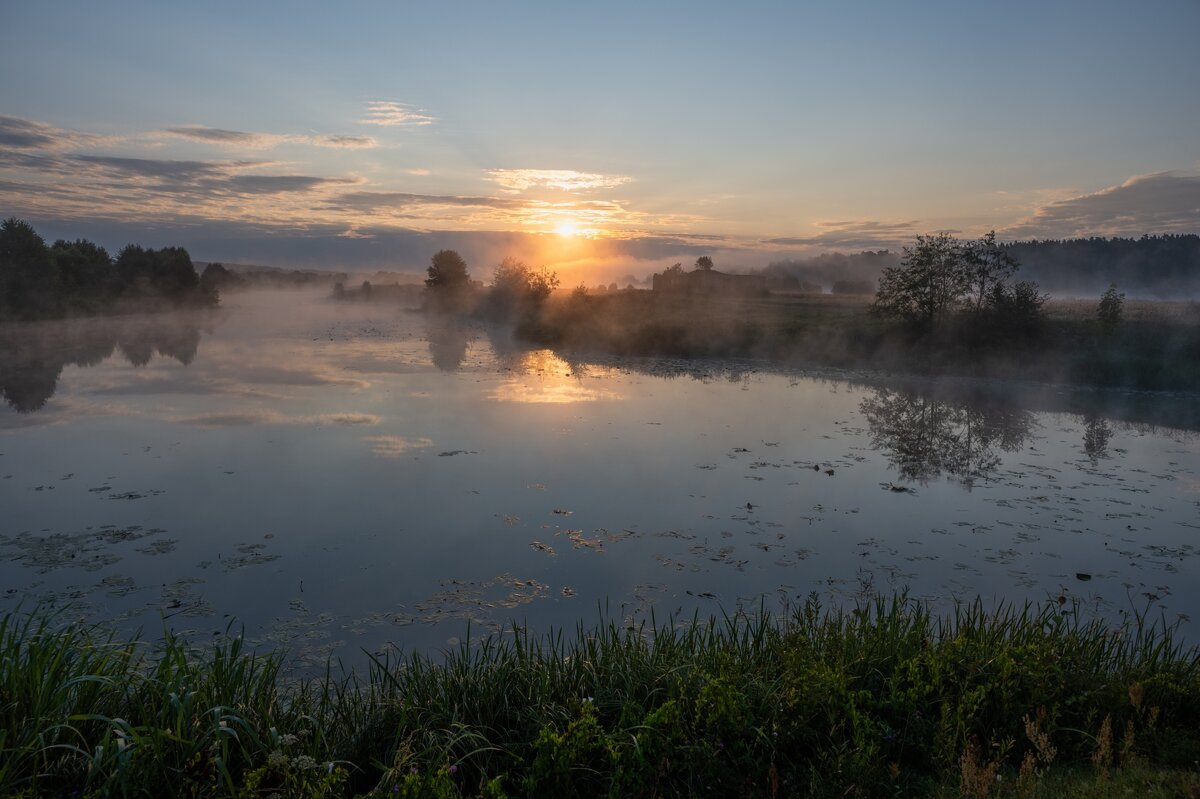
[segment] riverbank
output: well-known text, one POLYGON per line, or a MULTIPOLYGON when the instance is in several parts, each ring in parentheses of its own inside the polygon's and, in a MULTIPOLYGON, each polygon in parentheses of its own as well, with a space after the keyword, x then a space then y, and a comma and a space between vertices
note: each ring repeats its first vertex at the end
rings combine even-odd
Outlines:
POLYGON ((1086 795, 1130 784, 1168 796, 1199 786, 1200 654, 1177 643, 1170 628, 1133 617, 1118 631, 1099 621, 1083 621, 1072 604, 986 610, 978 601, 943 619, 902 596, 843 613, 825 610, 813 599, 784 617, 736 618, 635 630, 607 622, 537 639, 522 630, 432 659, 414 655, 392 663, 376 661, 367 675, 296 681, 283 668, 285 653, 252 654, 238 637, 204 647, 171 637, 158 644, 117 640, 95 628, 56 624, 54 617, 7 615, 0 624, 1 735, 0 790, 4 795, 405 796, 683 796, 1086 795))
POLYGON ((1085 301, 1048 301, 1040 329, 1034 334, 1002 338, 992 331, 973 329, 964 321, 950 321, 931 332, 916 335, 898 322, 871 315, 869 297, 853 295, 772 295, 761 297, 690 296, 648 291, 624 291, 593 295, 556 296, 517 324, 518 338, 567 353, 606 353, 621 356, 717 357, 755 357, 778 363, 853 369, 882 369, 930 375, 938 374, 1152 390, 1200 390, 1200 304, 1128 301, 1124 320, 1116 330, 1103 331, 1093 318, 1095 309, 1085 301))

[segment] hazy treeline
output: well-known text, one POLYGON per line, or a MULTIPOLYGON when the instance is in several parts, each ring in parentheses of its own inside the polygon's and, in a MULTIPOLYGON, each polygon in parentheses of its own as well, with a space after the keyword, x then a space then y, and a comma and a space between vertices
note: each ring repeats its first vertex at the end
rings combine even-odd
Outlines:
POLYGON ((1113 282, 1132 295, 1162 298, 1200 295, 1200 235, 1180 235, 1143 236, 1137 239, 1096 237, 1084 239, 1017 242, 1004 245, 1010 255, 1022 263, 1024 273, 1052 292, 1063 295, 1097 296, 1113 282))
POLYGON ((0 319, 34 319, 78 315, 89 315, 190 306, 214 306, 219 301, 216 286, 201 281, 186 250, 177 246, 156 250, 130 244, 114 258, 102 247, 83 238, 73 241, 59 240, 48 246, 30 225, 11 217, 0 224, 0 319))
POLYGON ((200 279, 202 286, 212 286, 223 292, 232 290, 304 288, 322 286, 348 280, 348 273, 311 270, 291 270, 272 267, 240 265, 226 265, 220 262, 196 262, 196 267, 204 266, 200 279))
MULTIPOLYGON (((1019 241, 1000 245, 1015 260, 1021 263, 1023 274, 1049 292, 1062 296, 1098 296, 1111 284, 1117 284, 1134 296, 1162 298, 1200 296, 1200 235, 1168 235, 1116 238, 1095 237, 1084 239, 1019 241)), ((831 253, 808 258, 779 260, 760 271, 774 281, 791 278, 808 290, 831 290, 835 293, 873 293, 875 284, 886 269, 899 265, 902 253, 880 250, 853 254, 831 253)))
POLYGON ((874 294, 875 285, 884 269, 898 265, 901 255, 887 250, 874 251, 865 251, 855 254, 830 253, 808 258, 783 260, 769 263, 760 273, 766 275, 773 285, 782 282, 795 281, 800 289, 814 292, 828 289, 837 293, 874 294))

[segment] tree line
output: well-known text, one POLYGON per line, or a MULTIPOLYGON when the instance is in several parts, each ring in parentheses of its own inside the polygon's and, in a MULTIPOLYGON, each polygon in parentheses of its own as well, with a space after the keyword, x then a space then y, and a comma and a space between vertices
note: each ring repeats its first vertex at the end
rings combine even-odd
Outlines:
MULTIPOLYGON (((1097 237, 1061 240, 1036 240, 1008 242, 998 245, 1021 265, 1024 275, 1055 295, 1078 296, 1098 296, 1113 282, 1140 296, 1167 298, 1200 295, 1200 235, 1192 234, 1143 235, 1139 238, 1097 237)), ((872 293, 863 289, 866 283, 874 284, 884 269, 898 264, 902 254, 887 249, 854 254, 828 253, 812 257, 774 261, 760 271, 770 279, 798 281, 794 290, 816 291, 832 287, 835 293, 872 293)))
POLYGON ((191 306, 202 307, 216 305, 219 297, 216 282, 198 275, 186 250, 180 247, 167 247, 155 250, 131 244, 123 248, 114 259, 103 247, 85 239, 70 241, 59 239, 49 246, 27 222, 10 217, 0 224, 0 319, 33 319, 80 315, 90 315, 191 306))
POLYGON ((1138 295, 1164 297, 1200 294, 1200 235, 1192 234, 1181 235, 1167 234, 1136 238, 1098 237, 1063 240, 1040 240, 1012 242, 1004 245, 1007 252, 1023 264, 1026 274, 1056 293, 1070 293, 1082 296, 1096 296, 1113 282, 1138 295))

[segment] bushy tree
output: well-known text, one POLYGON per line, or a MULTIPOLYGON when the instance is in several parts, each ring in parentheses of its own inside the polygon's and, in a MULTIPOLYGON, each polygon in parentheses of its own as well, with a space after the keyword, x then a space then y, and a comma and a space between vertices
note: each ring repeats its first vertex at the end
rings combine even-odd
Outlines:
POLYGON ((700 271, 710 271, 714 268, 714 264, 712 258, 708 256, 700 256, 695 263, 695 270, 700 271))
POLYGON ((428 306, 439 311, 458 313, 466 311, 472 301, 472 286, 466 262, 456 251, 447 249, 439 251, 432 256, 430 265, 427 269, 428 276, 426 280, 428 306))
POLYGON ((73 242, 58 240, 49 249, 58 268, 61 290, 70 310, 88 311, 96 309, 109 301, 117 288, 113 283, 114 274, 111 257, 104 248, 88 240, 80 239, 73 242))
POLYGON ((123 297, 137 301, 156 299, 165 299, 177 304, 210 300, 215 302, 215 298, 203 298, 199 290, 199 279, 186 248, 168 247, 157 250, 144 248, 138 245, 127 245, 118 255, 114 265, 123 297))
POLYGON ((902 319, 916 329, 928 331, 959 310, 967 342, 972 346, 991 345, 1015 338, 1033 337, 1041 328, 1043 305, 1046 299, 1036 283, 1028 281, 1012 282, 1019 265, 996 240, 994 230, 977 240, 961 242, 946 233, 930 236, 918 236, 914 246, 906 248, 899 266, 885 268, 879 283, 874 309, 877 313, 902 319))
POLYGON ((57 267, 44 241, 27 222, 10 217, 0 224, 0 315, 29 318, 53 315, 59 312, 60 281, 57 267))
POLYGON ((1096 313, 1099 326, 1104 333, 1111 334, 1119 327, 1123 317, 1125 294, 1119 293, 1115 284, 1111 284, 1102 296, 1098 304, 1096 313))
POLYGON ((559 286, 559 279, 556 274, 545 267, 533 269, 517 259, 507 257, 495 268, 491 287, 486 304, 487 314, 496 317, 509 317, 519 312, 528 315, 534 312, 553 292, 559 286))
POLYGON ((906 247, 899 266, 885 268, 879 282, 874 308, 877 313, 902 319, 915 327, 927 330, 955 309, 969 288, 972 274, 969 268, 960 242, 947 232, 934 235, 918 235, 913 247, 906 247))
POLYGON ((962 245, 962 255, 965 261, 971 302, 977 315, 982 313, 990 293, 998 286, 1004 287, 1011 279, 1019 267, 1017 261, 1001 246, 996 241, 995 231, 991 231, 979 239, 962 245))
POLYGON ((432 256, 430 265, 427 269, 428 276, 425 282, 426 286, 433 289, 453 291, 465 289, 469 284, 470 280, 467 265, 463 258, 454 250, 445 249, 439 251, 432 256))
POLYGON ((994 283, 981 311, 975 315, 980 323, 979 329, 987 331, 993 341, 1036 337, 1041 330, 1043 318, 1043 306, 1047 298, 1040 290, 1038 285, 1031 281, 1019 281, 1015 283, 994 283))

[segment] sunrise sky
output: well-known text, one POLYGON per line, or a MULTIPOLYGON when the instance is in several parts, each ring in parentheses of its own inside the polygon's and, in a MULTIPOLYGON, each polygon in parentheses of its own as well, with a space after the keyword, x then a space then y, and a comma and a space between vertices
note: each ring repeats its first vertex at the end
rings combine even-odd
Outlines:
POLYGON ((48 239, 86 236, 114 250, 126 243, 187 245, 194 259, 341 269, 422 269, 435 249, 453 246, 484 270, 509 253, 581 277, 638 274, 708 252, 721 268, 758 266, 787 256, 898 247, 919 231, 950 230, 974 236, 994 227, 1004 239, 1200 231, 1200 2, 1065 2, 507 3, 5 2, 0 19, 0 215, 26 218, 48 239))

